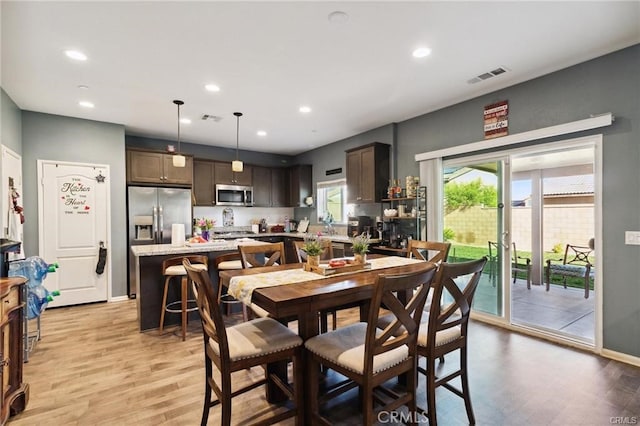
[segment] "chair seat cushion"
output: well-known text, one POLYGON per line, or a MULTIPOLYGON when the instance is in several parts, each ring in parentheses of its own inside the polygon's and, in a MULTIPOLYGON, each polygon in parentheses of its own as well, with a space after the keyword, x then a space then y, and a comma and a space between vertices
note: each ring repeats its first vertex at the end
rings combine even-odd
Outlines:
MULTIPOLYGON (((449 329, 438 332, 436 336, 436 346, 440 346, 452 341, 461 336, 461 330, 460 325, 449 329)), ((418 345, 425 347, 427 346, 427 336, 429 315, 429 311, 424 311, 422 315, 417 341, 418 345)), ((389 314, 379 318, 377 326, 382 329, 386 328, 395 318, 394 314, 389 314)), ((459 318, 459 312, 454 313, 454 318, 459 318)), ((405 330, 402 326, 400 330, 405 330)))
MULTIPOLYGON (((246 322, 240 323, 231 327, 226 328, 229 350, 229 356, 232 361, 249 358, 282 351, 302 345, 302 340, 297 334, 287 327, 270 318, 260 318, 246 322)), ((217 344, 214 340, 209 340, 211 346, 215 353, 219 355, 219 349, 217 344)))
MULTIPOLYGON (((164 275, 176 276, 187 275, 185 268, 181 265, 174 265, 166 268, 164 272, 164 275)), ((199 270, 207 270, 207 265, 203 264, 192 264, 192 267, 199 270)))
POLYGON ((243 269, 242 265, 241 260, 231 260, 229 261, 225 261, 221 262, 217 265, 218 270, 230 270, 243 269))
MULTIPOLYGON (((550 272, 568 276, 585 277, 586 273, 586 267, 581 265, 577 265, 567 264, 563 265, 555 264, 550 264, 550 272)), ((594 268, 591 268, 589 274, 590 277, 594 277, 595 273, 594 268)))
MULTIPOLYGON (((366 336, 367 324, 363 322, 359 322, 348 326, 313 337, 305 342, 305 347, 310 351, 322 358, 329 360, 347 369, 363 375, 364 369, 364 349, 366 336)), ((385 353, 375 356, 373 363, 373 372, 377 373, 397 365, 408 357, 408 348, 404 345, 385 353)))

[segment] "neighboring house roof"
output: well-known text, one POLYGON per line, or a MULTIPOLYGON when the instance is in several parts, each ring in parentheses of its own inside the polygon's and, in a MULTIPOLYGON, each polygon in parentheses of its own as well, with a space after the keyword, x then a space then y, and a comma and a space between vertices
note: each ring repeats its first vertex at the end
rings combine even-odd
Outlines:
POLYGON ((543 182, 543 190, 544 196, 572 195, 585 194, 594 194, 594 175, 579 175, 577 176, 559 177, 549 178, 545 178, 543 182))

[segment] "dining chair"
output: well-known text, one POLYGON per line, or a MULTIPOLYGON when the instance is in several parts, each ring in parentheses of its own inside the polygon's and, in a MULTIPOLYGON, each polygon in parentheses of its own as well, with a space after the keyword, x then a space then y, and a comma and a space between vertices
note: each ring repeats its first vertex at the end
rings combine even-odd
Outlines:
POLYGON ((484 267, 488 259, 484 257, 478 260, 459 263, 441 263, 432 284, 433 292, 429 313, 423 318, 419 329, 417 341, 417 354, 427 359, 425 368, 418 365, 418 371, 426 376, 427 415, 430 426, 436 426, 437 422, 435 392, 437 387, 442 386, 460 397, 464 399, 469 424, 475 424, 469 389, 467 361, 467 348, 468 324, 472 301, 484 267), (436 359, 441 359, 444 355, 459 350, 459 368, 443 377, 436 377, 435 364, 436 359), (461 389, 455 387, 448 382, 458 377, 461 381, 461 389))
MULTIPOLYGON (((339 308, 327 310, 320 312, 320 329, 323 334, 328 330, 328 314, 331 314, 333 324, 331 329, 335 330, 337 326, 337 311, 339 308)), ((320 255, 320 260, 329 260, 333 258, 333 248, 331 240, 324 238, 318 240, 324 250, 320 255)), ((298 263, 303 263, 307 261, 307 254, 303 249, 306 242, 302 240, 295 240, 293 242, 298 263)))
POLYGON ((417 240, 411 239, 407 249, 407 258, 414 258, 431 262, 436 263, 446 262, 451 245, 452 244, 447 242, 429 241, 417 240))
MULTIPOLYGON (((183 263, 191 281, 198 306, 202 325, 205 361, 205 392, 201 425, 207 425, 211 406, 221 405, 221 425, 227 426, 231 425, 232 398, 266 384, 269 379, 294 403, 294 407, 284 411, 278 410, 276 414, 260 423, 267 424, 275 423, 295 416, 297 425, 302 425, 304 417, 302 387, 303 378, 302 355, 302 339, 295 333, 272 318, 259 318, 228 327, 225 326, 216 296, 219 284, 212 283, 207 272, 193 267, 187 259, 183 263), (293 384, 278 377, 265 374, 263 378, 248 385, 232 389, 232 373, 238 371, 279 361, 293 361, 293 384), (214 374, 214 364, 219 374, 219 382, 214 374), (216 398, 212 400, 212 391, 216 398)), ((254 410, 245 410, 255 416, 254 410)), ((238 424, 244 422, 233 421, 238 424)))
POLYGON ((243 244, 238 246, 242 262, 243 268, 260 267, 269 266, 286 263, 284 243, 280 242, 279 243, 249 244, 243 244))
POLYGON ((403 405, 407 406, 411 415, 416 416, 417 335, 428 291, 436 271, 436 265, 426 262, 422 268, 410 274, 378 275, 373 290, 367 322, 358 322, 308 339, 305 343, 308 365, 307 374, 312 386, 308 398, 311 420, 315 423, 331 424, 320 412, 321 405, 355 387, 360 386, 363 418, 362 424, 371 425, 376 419, 376 413, 395 410, 403 405), (325 366, 347 378, 341 382, 330 387, 320 395, 319 366, 325 366), (380 332, 376 326, 382 302, 396 318, 380 332), (406 374, 407 382, 406 391, 402 394, 385 386, 385 381, 406 374), (399 292, 413 294, 407 302, 398 297, 399 292), (374 401, 384 406, 375 407, 374 401))
MULTIPOLYGON (((239 251, 243 268, 244 269, 256 267, 272 266, 286 263, 285 251, 283 242, 277 243, 267 243, 255 245, 244 244, 237 247, 239 251)), ((252 303, 250 306, 252 313, 259 317, 268 317, 268 312, 260 307, 252 303)))
POLYGON ((223 286, 219 275, 221 271, 243 269, 241 258, 239 251, 219 255, 214 258, 214 267, 218 274, 218 281, 219 283, 217 297, 218 302, 225 306, 227 317, 231 312, 232 306, 241 304, 243 317, 244 322, 248 320, 248 314, 246 306, 240 301, 234 298, 226 292, 229 290, 223 286))
POLYGON ((584 290, 585 288, 584 298, 589 298, 590 281, 595 278, 595 271, 589 257, 593 251, 593 244, 591 240, 588 247, 568 244, 566 245, 563 258, 555 260, 547 259, 546 278, 546 291, 549 291, 551 282, 552 275, 558 275, 562 277, 564 288, 567 289, 567 277, 576 277, 584 279, 584 290), (552 263, 555 261, 560 263, 552 263))

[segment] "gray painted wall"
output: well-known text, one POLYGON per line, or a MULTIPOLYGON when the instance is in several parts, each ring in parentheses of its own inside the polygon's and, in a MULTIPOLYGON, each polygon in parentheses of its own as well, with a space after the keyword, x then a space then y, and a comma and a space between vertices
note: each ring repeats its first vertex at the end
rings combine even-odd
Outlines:
POLYGON ((10 149, 18 154, 22 155, 22 126, 21 111, 18 107, 2 88, 0 88, 0 102, 1 106, 0 119, 0 143, 6 146, 10 149))
POLYGON ((111 176, 111 240, 110 245, 112 266, 112 296, 126 296, 127 278, 126 264, 127 246, 126 236, 125 167, 125 145, 124 126, 115 124, 23 111, 22 115, 24 203, 25 211, 25 245, 28 255, 38 255, 37 160, 55 160, 73 162, 83 162, 109 165, 111 176))

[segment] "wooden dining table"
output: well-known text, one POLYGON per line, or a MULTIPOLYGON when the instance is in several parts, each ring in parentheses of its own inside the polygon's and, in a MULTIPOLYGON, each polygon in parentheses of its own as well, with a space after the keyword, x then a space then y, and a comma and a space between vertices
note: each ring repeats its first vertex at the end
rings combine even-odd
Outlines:
MULTIPOLYGON (((321 311, 348 306, 360 306, 360 321, 367 321, 369 302, 372 296, 375 281, 379 274, 391 274, 412 273, 424 268, 424 261, 406 258, 377 255, 369 255, 370 262, 375 263, 377 258, 392 266, 360 270, 326 276, 314 273, 310 275, 308 280, 265 287, 256 287, 252 292, 250 301, 268 312, 269 316, 284 323, 294 320, 298 320, 298 333, 304 341, 319 334, 318 316, 321 311)), ((248 275, 259 274, 268 282, 269 274, 281 271, 304 269, 302 263, 266 267, 224 271, 220 273, 221 284, 229 288, 229 293, 232 295, 239 279, 233 280, 234 277, 244 277, 248 275)), ((266 392, 268 402, 277 402, 287 398, 277 386, 268 384, 266 392)), ((268 371, 286 378, 286 364, 267 366, 268 371)), ((310 387, 318 385, 307 381, 303 386, 305 394, 309 394, 310 387)), ((309 412, 305 406, 304 412, 307 416, 309 412)), ((306 363, 306 356, 303 356, 303 363, 306 363)))

